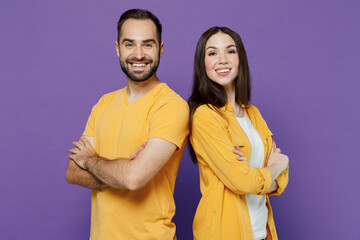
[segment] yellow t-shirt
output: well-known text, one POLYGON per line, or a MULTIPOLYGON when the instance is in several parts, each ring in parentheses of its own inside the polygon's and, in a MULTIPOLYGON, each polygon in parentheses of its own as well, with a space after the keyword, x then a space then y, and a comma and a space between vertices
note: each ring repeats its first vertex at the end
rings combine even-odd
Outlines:
POLYGON ((175 144, 178 148, 166 165, 160 171, 144 188, 136 191, 123 190, 110 188, 92 191, 92 208, 90 240, 109 240, 132 239, 148 240, 153 239, 175 239, 175 225, 172 219, 175 213, 175 205, 173 197, 175 182, 179 163, 186 144, 186 138, 188 134, 188 125, 189 111, 187 103, 164 83, 161 83, 140 99, 130 104, 127 100, 127 87, 104 95, 93 108, 83 135, 94 137, 96 151, 100 156, 108 159, 127 158, 143 143, 150 138, 161 138, 175 144))
MULTIPOLYGON (((225 240, 238 239, 249 240, 253 239, 252 234, 251 223, 246 200, 246 194, 252 194, 263 195, 267 193, 272 181, 270 173, 267 169, 263 168, 249 167, 248 163, 236 160, 236 155, 232 152, 236 145, 240 144, 240 150, 249 161, 251 154, 251 145, 247 136, 240 126, 232 112, 232 106, 229 101, 226 106, 220 109, 224 114, 226 118, 223 117, 210 106, 203 105, 196 109, 193 119, 192 130, 192 134, 190 140, 196 154, 198 161, 200 176, 200 185, 202 196, 195 215, 193 225, 194 240, 225 240)), ((265 158, 264 165, 265 167, 271 150, 272 142, 272 134, 257 108, 250 104, 243 108, 257 130, 264 145, 265 158)), ((267 239, 277 239, 272 210, 267 196, 268 219, 267 226, 267 239)), ((288 170, 285 170, 276 180, 279 187, 275 194, 281 194, 284 190, 288 182, 288 170)))

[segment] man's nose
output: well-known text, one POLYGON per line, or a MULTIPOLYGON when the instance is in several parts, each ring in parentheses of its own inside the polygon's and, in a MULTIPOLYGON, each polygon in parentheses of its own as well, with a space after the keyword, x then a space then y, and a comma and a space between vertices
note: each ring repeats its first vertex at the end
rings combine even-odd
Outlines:
POLYGON ((143 47, 137 47, 135 50, 134 56, 139 60, 143 58, 144 58, 144 52, 142 48, 143 47))

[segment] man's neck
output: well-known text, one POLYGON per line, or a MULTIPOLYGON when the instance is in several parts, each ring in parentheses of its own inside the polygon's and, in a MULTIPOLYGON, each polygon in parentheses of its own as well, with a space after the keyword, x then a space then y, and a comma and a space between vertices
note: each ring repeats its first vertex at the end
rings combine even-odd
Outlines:
POLYGON ((159 84, 162 82, 157 78, 156 74, 155 74, 147 80, 139 82, 135 81, 134 81, 128 78, 127 99, 129 103, 137 101, 139 99, 145 95, 159 84))

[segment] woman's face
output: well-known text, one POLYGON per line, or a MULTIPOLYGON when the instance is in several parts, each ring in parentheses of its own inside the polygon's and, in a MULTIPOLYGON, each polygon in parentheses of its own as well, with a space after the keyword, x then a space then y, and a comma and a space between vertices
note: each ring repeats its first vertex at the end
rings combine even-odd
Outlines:
POLYGON ((230 35, 220 32, 210 37, 207 42, 205 48, 205 63, 206 73, 209 79, 219 84, 225 88, 225 90, 231 90, 234 86, 234 79, 238 76, 239 58, 237 51, 235 42, 230 35))

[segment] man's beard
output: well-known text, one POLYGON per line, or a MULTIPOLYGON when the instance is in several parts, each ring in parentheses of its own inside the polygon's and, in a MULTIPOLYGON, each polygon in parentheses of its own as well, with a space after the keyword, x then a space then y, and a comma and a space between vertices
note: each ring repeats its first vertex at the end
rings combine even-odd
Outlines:
POLYGON ((130 58, 123 61, 120 58, 120 65, 122 70, 126 75, 128 78, 134 81, 139 82, 145 81, 155 74, 159 65, 159 58, 155 61, 147 57, 145 57, 139 60, 135 58, 130 58), (143 63, 151 65, 149 70, 145 72, 141 71, 142 72, 132 71, 129 69, 129 65, 132 63, 130 62, 143 63))

